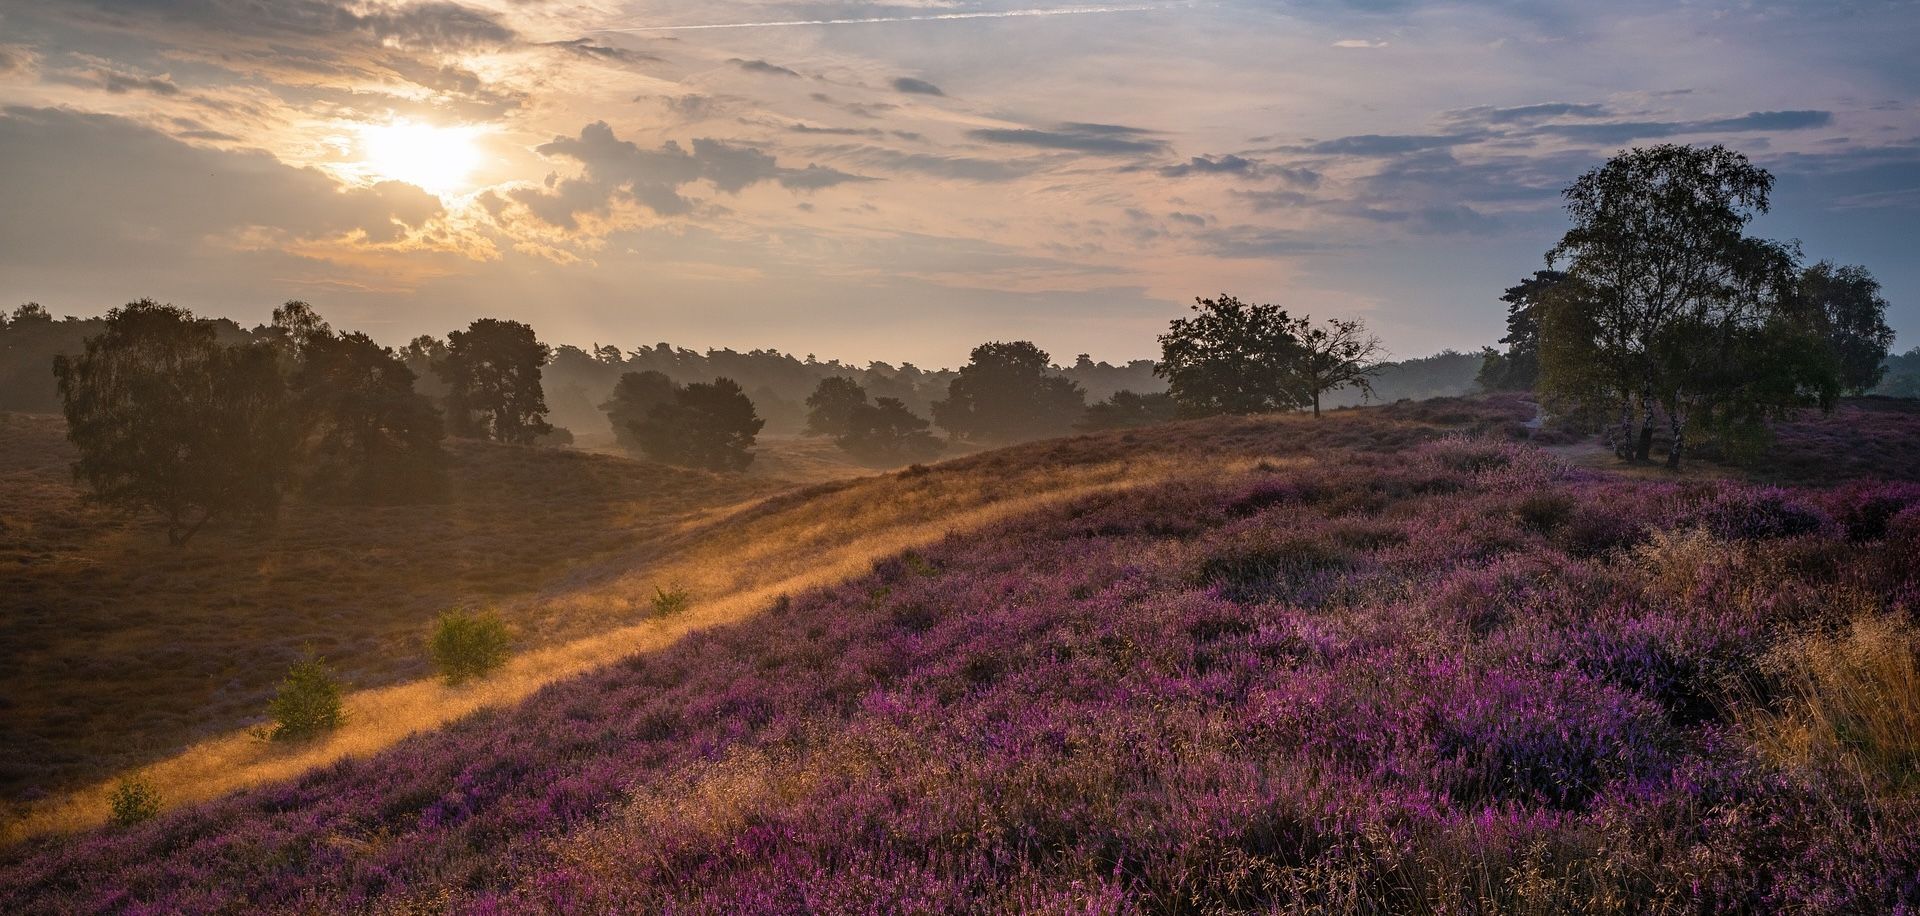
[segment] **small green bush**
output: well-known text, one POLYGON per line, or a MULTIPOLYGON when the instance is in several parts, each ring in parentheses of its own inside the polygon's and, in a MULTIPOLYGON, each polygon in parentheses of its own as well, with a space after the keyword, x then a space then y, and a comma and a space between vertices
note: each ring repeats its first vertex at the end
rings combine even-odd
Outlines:
POLYGON ((677 586, 667 590, 655 585, 655 594, 652 600, 652 616, 663 618, 678 615, 691 607, 691 593, 685 589, 677 586))
POLYGON ((433 662, 449 685, 456 686, 470 679, 481 678, 503 665, 510 656, 510 638, 506 624, 496 615, 453 611, 441 616, 428 643, 433 662))
POLYGON ((311 737, 336 728, 344 721, 341 702, 341 688, 330 669, 316 657, 310 655, 291 668, 268 707, 268 714, 274 725, 265 733, 270 740, 296 740, 311 737))
POLYGON ((139 777, 130 777, 121 781, 114 789, 109 798, 111 824, 123 827, 143 822, 158 814, 160 807, 160 796, 151 783, 139 777))

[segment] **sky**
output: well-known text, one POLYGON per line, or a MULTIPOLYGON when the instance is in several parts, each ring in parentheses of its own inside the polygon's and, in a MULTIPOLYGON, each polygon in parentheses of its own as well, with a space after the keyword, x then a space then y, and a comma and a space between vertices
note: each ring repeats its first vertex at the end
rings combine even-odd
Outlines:
POLYGON ((1662 142, 1727 143, 1777 175, 1774 206, 1753 231, 1800 242, 1807 258, 1864 265, 1882 281, 1901 350, 1920 345, 1920 2, 1879 0, 1551 3, 1534 0, 1255 0, 1046 3, 1041 0, 905 0, 901 3, 565 0, 0 0, 0 305, 39 300, 57 314, 91 315, 143 296, 254 324, 284 299, 307 299, 333 323, 396 344, 488 316, 528 320, 548 343, 770 348, 820 357, 955 366, 982 340, 1032 339, 1061 361, 1153 357, 1156 335, 1195 298, 1224 292, 1318 316, 1362 318, 1399 358, 1484 346, 1505 331, 1500 291, 1537 268, 1566 225, 1558 191, 1619 149, 1662 142))

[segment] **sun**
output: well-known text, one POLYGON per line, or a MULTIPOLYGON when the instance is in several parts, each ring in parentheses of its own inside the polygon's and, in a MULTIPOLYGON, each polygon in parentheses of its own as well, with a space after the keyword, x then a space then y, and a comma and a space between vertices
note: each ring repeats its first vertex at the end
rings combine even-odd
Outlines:
POLYGON ((480 130, 470 126, 446 127, 402 119, 386 124, 360 126, 360 148, 364 169, 375 178, 409 183, 436 194, 456 193, 468 188, 471 175, 481 163, 481 153, 476 141, 480 130))

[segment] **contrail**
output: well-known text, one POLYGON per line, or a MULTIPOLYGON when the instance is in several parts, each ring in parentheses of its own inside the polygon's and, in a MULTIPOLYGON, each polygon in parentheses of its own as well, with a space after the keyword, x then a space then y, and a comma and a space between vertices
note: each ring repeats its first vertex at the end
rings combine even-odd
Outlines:
POLYGON ((875 17, 768 21, 599 28, 590 30, 594 32, 641 32, 705 30, 914 22, 1061 16, 1153 11, 1170 8, 1162 5, 1129 5, 1125 6, 1086 6, 875 17))

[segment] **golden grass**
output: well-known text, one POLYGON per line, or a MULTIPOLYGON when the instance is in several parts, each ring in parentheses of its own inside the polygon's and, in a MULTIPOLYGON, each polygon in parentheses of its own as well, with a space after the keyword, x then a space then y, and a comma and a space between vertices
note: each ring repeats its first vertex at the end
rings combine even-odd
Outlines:
POLYGON ((660 649, 696 629, 738 621, 769 606, 776 597, 838 582, 865 572, 878 559, 1019 514, 1096 492, 1149 484, 1182 475, 1224 476, 1246 472, 1259 462, 1251 458, 1177 459, 1150 456, 1071 466, 1029 465, 1025 473, 1007 474, 996 468, 892 475, 864 480, 753 509, 735 507, 680 524, 676 542, 686 545, 667 558, 606 578, 592 577, 574 589, 544 596, 546 616, 604 622, 612 627, 594 635, 521 653, 490 678, 455 689, 431 677, 350 693, 345 700, 348 725, 330 736, 292 747, 262 741, 239 729, 194 745, 184 752, 67 794, 23 806, 0 833, 5 840, 98 824, 106 817, 108 796, 121 777, 136 776, 153 785, 167 807, 213 798, 236 789, 282 779, 349 756, 370 754, 415 732, 439 726, 480 709, 515 702, 547 684, 638 653, 660 649), (637 623, 659 583, 673 583, 692 591, 695 606, 687 614, 637 623))
POLYGON ((1835 634, 1808 634, 1785 640, 1770 653, 1762 666, 1778 696, 1773 704, 1748 703, 1739 715, 1761 751, 1777 762, 1796 769, 1835 772, 1854 778, 1874 792, 1908 792, 1920 787, 1920 629, 1902 615, 1870 614, 1856 617, 1846 631, 1835 634))

